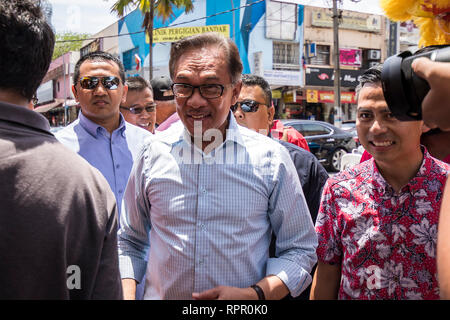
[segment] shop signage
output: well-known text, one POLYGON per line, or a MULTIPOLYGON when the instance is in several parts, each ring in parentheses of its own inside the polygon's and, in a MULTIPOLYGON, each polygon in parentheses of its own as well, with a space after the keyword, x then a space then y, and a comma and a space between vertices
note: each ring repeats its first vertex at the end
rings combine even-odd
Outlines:
MULTIPOLYGON (((306 68, 305 73, 305 85, 314 86, 325 86, 334 87, 334 70, 330 68, 306 68)), ((352 70, 340 69, 341 77, 341 86, 344 87, 355 88, 358 84, 358 80, 364 71, 360 69, 358 70, 352 70)))
POLYGON ((272 99, 281 99, 282 95, 281 91, 279 90, 272 90, 272 99))
POLYGON ((345 66, 360 67, 361 65, 361 61, 362 53, 361 49, 348 49, 342 48, 344 49, 339 49, 340 53, 339 60, 340 58, 340 65, 345 66))
MULTIPOLYGON (((153 31, 153 43, 170 42, 174 42, 186 37, 198 34, 209 32, 216 32, 221 34, 228 38, 230 34, 230 25, 209 25, 205 26, 178 27, 170 28, 160 28, 153 31)), ((146 36, 146 43, 149 43, 149 38, 147 33, 146 36)))
MULTIPOLYGON (((342 22, 340 22, 339 27, 341 29, 346 29, 363 31, 370 32, 377 32, 381 31, 381 16, 375 15, 369 15, 361 13, 349 13, 342 12, 342 22)), ((332 11, 318 10, 312 10, 312 16, 311 25, 318 27, 325 27, 332 28, 333 24, 332 11)))
POLYGON ((264 77, 267 82, 271 85, 290 86, 300 86, 301 84, 301 72, 297 71, 275 70, 264 70, 264 77))
MULTIPOLYGON (((332 91, 310 90, 307 90, 307 94, 306 96, 307 102, 312 103, 334 103, 334 92, 332 91)), ((341 103, 347 103, 356 104, 356 97, 355 92, 341 92, 341 103)))

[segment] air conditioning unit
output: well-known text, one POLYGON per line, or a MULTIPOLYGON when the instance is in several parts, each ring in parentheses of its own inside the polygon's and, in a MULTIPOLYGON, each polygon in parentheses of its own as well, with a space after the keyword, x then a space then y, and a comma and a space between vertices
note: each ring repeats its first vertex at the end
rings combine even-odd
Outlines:
POLYGON ((367 51, 367 59, 370 60, 380 60, 381 58, 381 50, 371 49, 367 51))
POLYGON ((368 63, 368 67, 371 68, 377 65, 378 64, 380 63, 375 61, 371 61, 368 63))

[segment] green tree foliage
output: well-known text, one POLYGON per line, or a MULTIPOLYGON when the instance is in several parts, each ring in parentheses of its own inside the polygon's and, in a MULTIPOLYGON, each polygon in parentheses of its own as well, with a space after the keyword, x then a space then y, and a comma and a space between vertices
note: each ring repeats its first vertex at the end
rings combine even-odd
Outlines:
POLYGON ((56 41, 52 59, 53 60, 57 58, 70 51, 79 51, 82 46, 83 40, 90 37, 90 34, 85 33, 66 32, 62 33, 56 33, 56 41))

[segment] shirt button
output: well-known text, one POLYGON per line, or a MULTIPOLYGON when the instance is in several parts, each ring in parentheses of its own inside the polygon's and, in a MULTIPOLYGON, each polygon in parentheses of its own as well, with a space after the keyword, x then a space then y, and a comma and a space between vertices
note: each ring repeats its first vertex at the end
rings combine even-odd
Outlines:
POLYGON ((122 189, 117 192, 122 193, 123 193, 123 190, 122 189))
POLYGON ((120 166, 118 163, 116 166, 117 169, 121 167, 120 166))

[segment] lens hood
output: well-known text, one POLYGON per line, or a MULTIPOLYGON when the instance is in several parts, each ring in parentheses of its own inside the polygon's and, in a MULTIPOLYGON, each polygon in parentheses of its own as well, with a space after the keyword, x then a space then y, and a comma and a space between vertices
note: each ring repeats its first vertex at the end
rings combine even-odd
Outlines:
POLYGON ((397 55, 387 58, 383 65, 383 69, 381 75, 383 93, 389 108, 393 115, 398 119, 402 121, 416 121, 421 119, 421 115, 411 109, 410 102, 406 95, 404 88, 406 80, 402 68, 402 63, 404 59, 413 55, 410 51, 405 51, 397 55))

